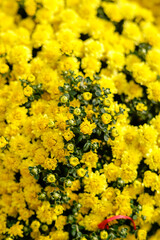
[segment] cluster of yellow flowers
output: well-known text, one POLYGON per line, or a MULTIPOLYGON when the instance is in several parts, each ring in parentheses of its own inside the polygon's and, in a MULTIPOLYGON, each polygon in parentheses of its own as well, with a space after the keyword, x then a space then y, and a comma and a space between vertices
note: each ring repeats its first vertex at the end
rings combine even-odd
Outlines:
POLYGON ((160 0, 154 0, 150 1, 146 0, 135 0, 143 6, 151 10, 156 18, 156 22, 155 22, 158 26, 159 30, 160 28, 160 11, 159 13, 160 5, 160 0))
MULTIPOLYGON (((137 3, 125 0, 0 0, 0 177, 0 239, 5 240, 33 239, 38 240, 109 240, 113 239, 142 240, 160 240, 160 235, 160 164, 160 102, 160 34, 151 11, 142 7, 137 3), (123 215, 133 217, 137 227, 136 231, 124 220, 112 221, 109 230, 99 230, 97 225, 105 219, 117 215, 123 215)), ((149 8, 151 3, 159 4, 159 1, 146 1, 149 8)))

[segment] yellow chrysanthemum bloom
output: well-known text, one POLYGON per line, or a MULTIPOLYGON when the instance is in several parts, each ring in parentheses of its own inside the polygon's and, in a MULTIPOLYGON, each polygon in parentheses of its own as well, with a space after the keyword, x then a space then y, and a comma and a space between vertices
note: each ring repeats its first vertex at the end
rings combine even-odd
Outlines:
POLYGON ((80 127, 80 131, 84 134, 86 134, 91 135, 94 128, 95 129, 96 128, 96 124, 94 123, 89 123, 91 122, 86 119, 88 118, 85 118, 81 124, 80 127))

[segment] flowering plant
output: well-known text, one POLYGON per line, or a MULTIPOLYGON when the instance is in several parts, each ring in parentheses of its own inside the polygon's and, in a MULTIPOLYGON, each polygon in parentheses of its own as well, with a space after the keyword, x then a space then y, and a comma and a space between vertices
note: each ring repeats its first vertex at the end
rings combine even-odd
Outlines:
POLYGON ((154 23, 155 19, 150 11, 133 2, 122 0, 111 1, 107 0, 65 0, 2 0, 0 4, 0 156, 1 163, 0 168, 0 239, 11 240, 31 239, 40 240, 108 240, 119 239, 158 240, 160 236, 159 226, 160 222, 160 120, 160 32, 154 23))

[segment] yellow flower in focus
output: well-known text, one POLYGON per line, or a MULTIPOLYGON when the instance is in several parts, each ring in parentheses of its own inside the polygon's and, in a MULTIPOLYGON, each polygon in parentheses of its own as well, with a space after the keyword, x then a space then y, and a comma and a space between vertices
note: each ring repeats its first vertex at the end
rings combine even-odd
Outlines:
POLYGON ((102 122, 105 124, 109 124, 111 122, 112 118, 112 116, 110 114, 106 113, 105 113, 100 117, 102 118, 102 122))
POLYGON ((145 171, 144 176, 143 182, 145 187, 150 188, 151 188, 152 191, 158 191, 158 192, 160 191, 159 176, 155 173, 148 170, 149 171, 145 171))
POLYGON ((78 176, 83 177, 85 176, 86 172, 86 170, 82 168, 79 168, 77 171, 78 176))
POLYGON ((75 167, 76 166, 80 163, 78 158, 76 157, 71 157, 69 160, 70 164, 75 167))
POLYGON ((74 150, 74 144, 70 143, 67 145, 67 149, 71 152, 75 151, 74 150))
POLYGON ((74 110, 74 114, 77 116, 79 116, 81 113, 81 109, 79 108, 75 108, 74 110))
POLYGON ((109 107, 111 104, 110 100, 107 98, 105 98, 103 102, 103 104, 107 107, 109 107))
POLYGON ((88 101, 91 100, 92 96, 92 93, 88 92, 84 92, 83 95, 84 100, 88 101))
POLYGON ((65 131, 63 135, 66 141, 69 141, 75 136, 73 132, 69 129, 65 131))
POLYGON ((44 169, 55 170, 55 169, 57 166, 57 160, 54 158, 46 158, 42 164, 42 167, 43 165, 44 169))
POLYGON ((84 134, 86 134, 91 135, 93 131, 93 129, 97 128, 96 127, 96 124, 94 123, 89 123, 91 122, 87 120, 87 119, 86 117, 82 123, 81 123, 80 127, 80 131, 84 134))
POLYGON ((102 193, 107 188, 107 184, 105 175, 103 174, 99 175, 101 174, 97 171, 94 173, 95 172, 91 172, 89 175, 89 177, 85 177, 83 180, 85 186, 84 187, 85 192, 89 192, 95 194, 95 195, 98 194, 102 193))
POLYGON ((91 150, 90 152, 84 153, 82 157, 81 162, 83 163, 90 168, 96 168, 96 164, 98 161, 98 155, 97 154, 92 152, 91 150))
POLYGON ((103 216, 101 216, 98 214, 91 213, 88 215, 84 215, 86 216, 82 219, 83 220, 79 222, 80 225, 85 227, 86 230, 91 231, 97 231, 98 229, 98 224, 103 220, 103 216))
POLYGON ((56 181, 56 178, 54 174, 48 174, 47 177, 47 182, 52 183, 56 181))
POLYGON ((104 173, 106 177, 108 182, 116 181, 117 178, 120 177, 121 171, 121 169, 113 163, 109 163, 111 164, 104 164, 104 173))

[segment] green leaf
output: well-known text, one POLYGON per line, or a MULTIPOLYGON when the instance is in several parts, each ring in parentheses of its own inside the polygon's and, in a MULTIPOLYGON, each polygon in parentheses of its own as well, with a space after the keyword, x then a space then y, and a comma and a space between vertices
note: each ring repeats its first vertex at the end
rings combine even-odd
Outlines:
POLYGON ((83 151, 85 151, 85 152, 90 148, 91 144, 92 143, 88 142, 84 144, 86 145, 83 146, 83 151))
POLYGON ((77 143, 81 142, 83 139, 83 135, 80 135, 77 140, 77 143))
POLYGON ((92 101, 92 105, 95 106, 99 103, 98 102, 97 99, 93 99, 92 101))
POLYGON ((104 108, 100 108, 100 112, 102 113, 106 113, 105 109, 104 108))
POLYGON ((134 215, 133 218, 133 220, 136 220, 137 219, 137 215, 134 215))
POLYGON ((60 86, 58 87, 61 92, 64 92, 64 88, 60 86))
POLYGON ((77 233, 78 232, 74 229, 71 230, 71 234, 74 238, 75 237, 77 233))
POLYGON ((107 134, 104 135, 104 140, 107 141, 108 141, 109 137, 109 135, 107 134))
POLYGON ((97 97, 101 96, 101 91, 96 91, 95 94, 97 97))

